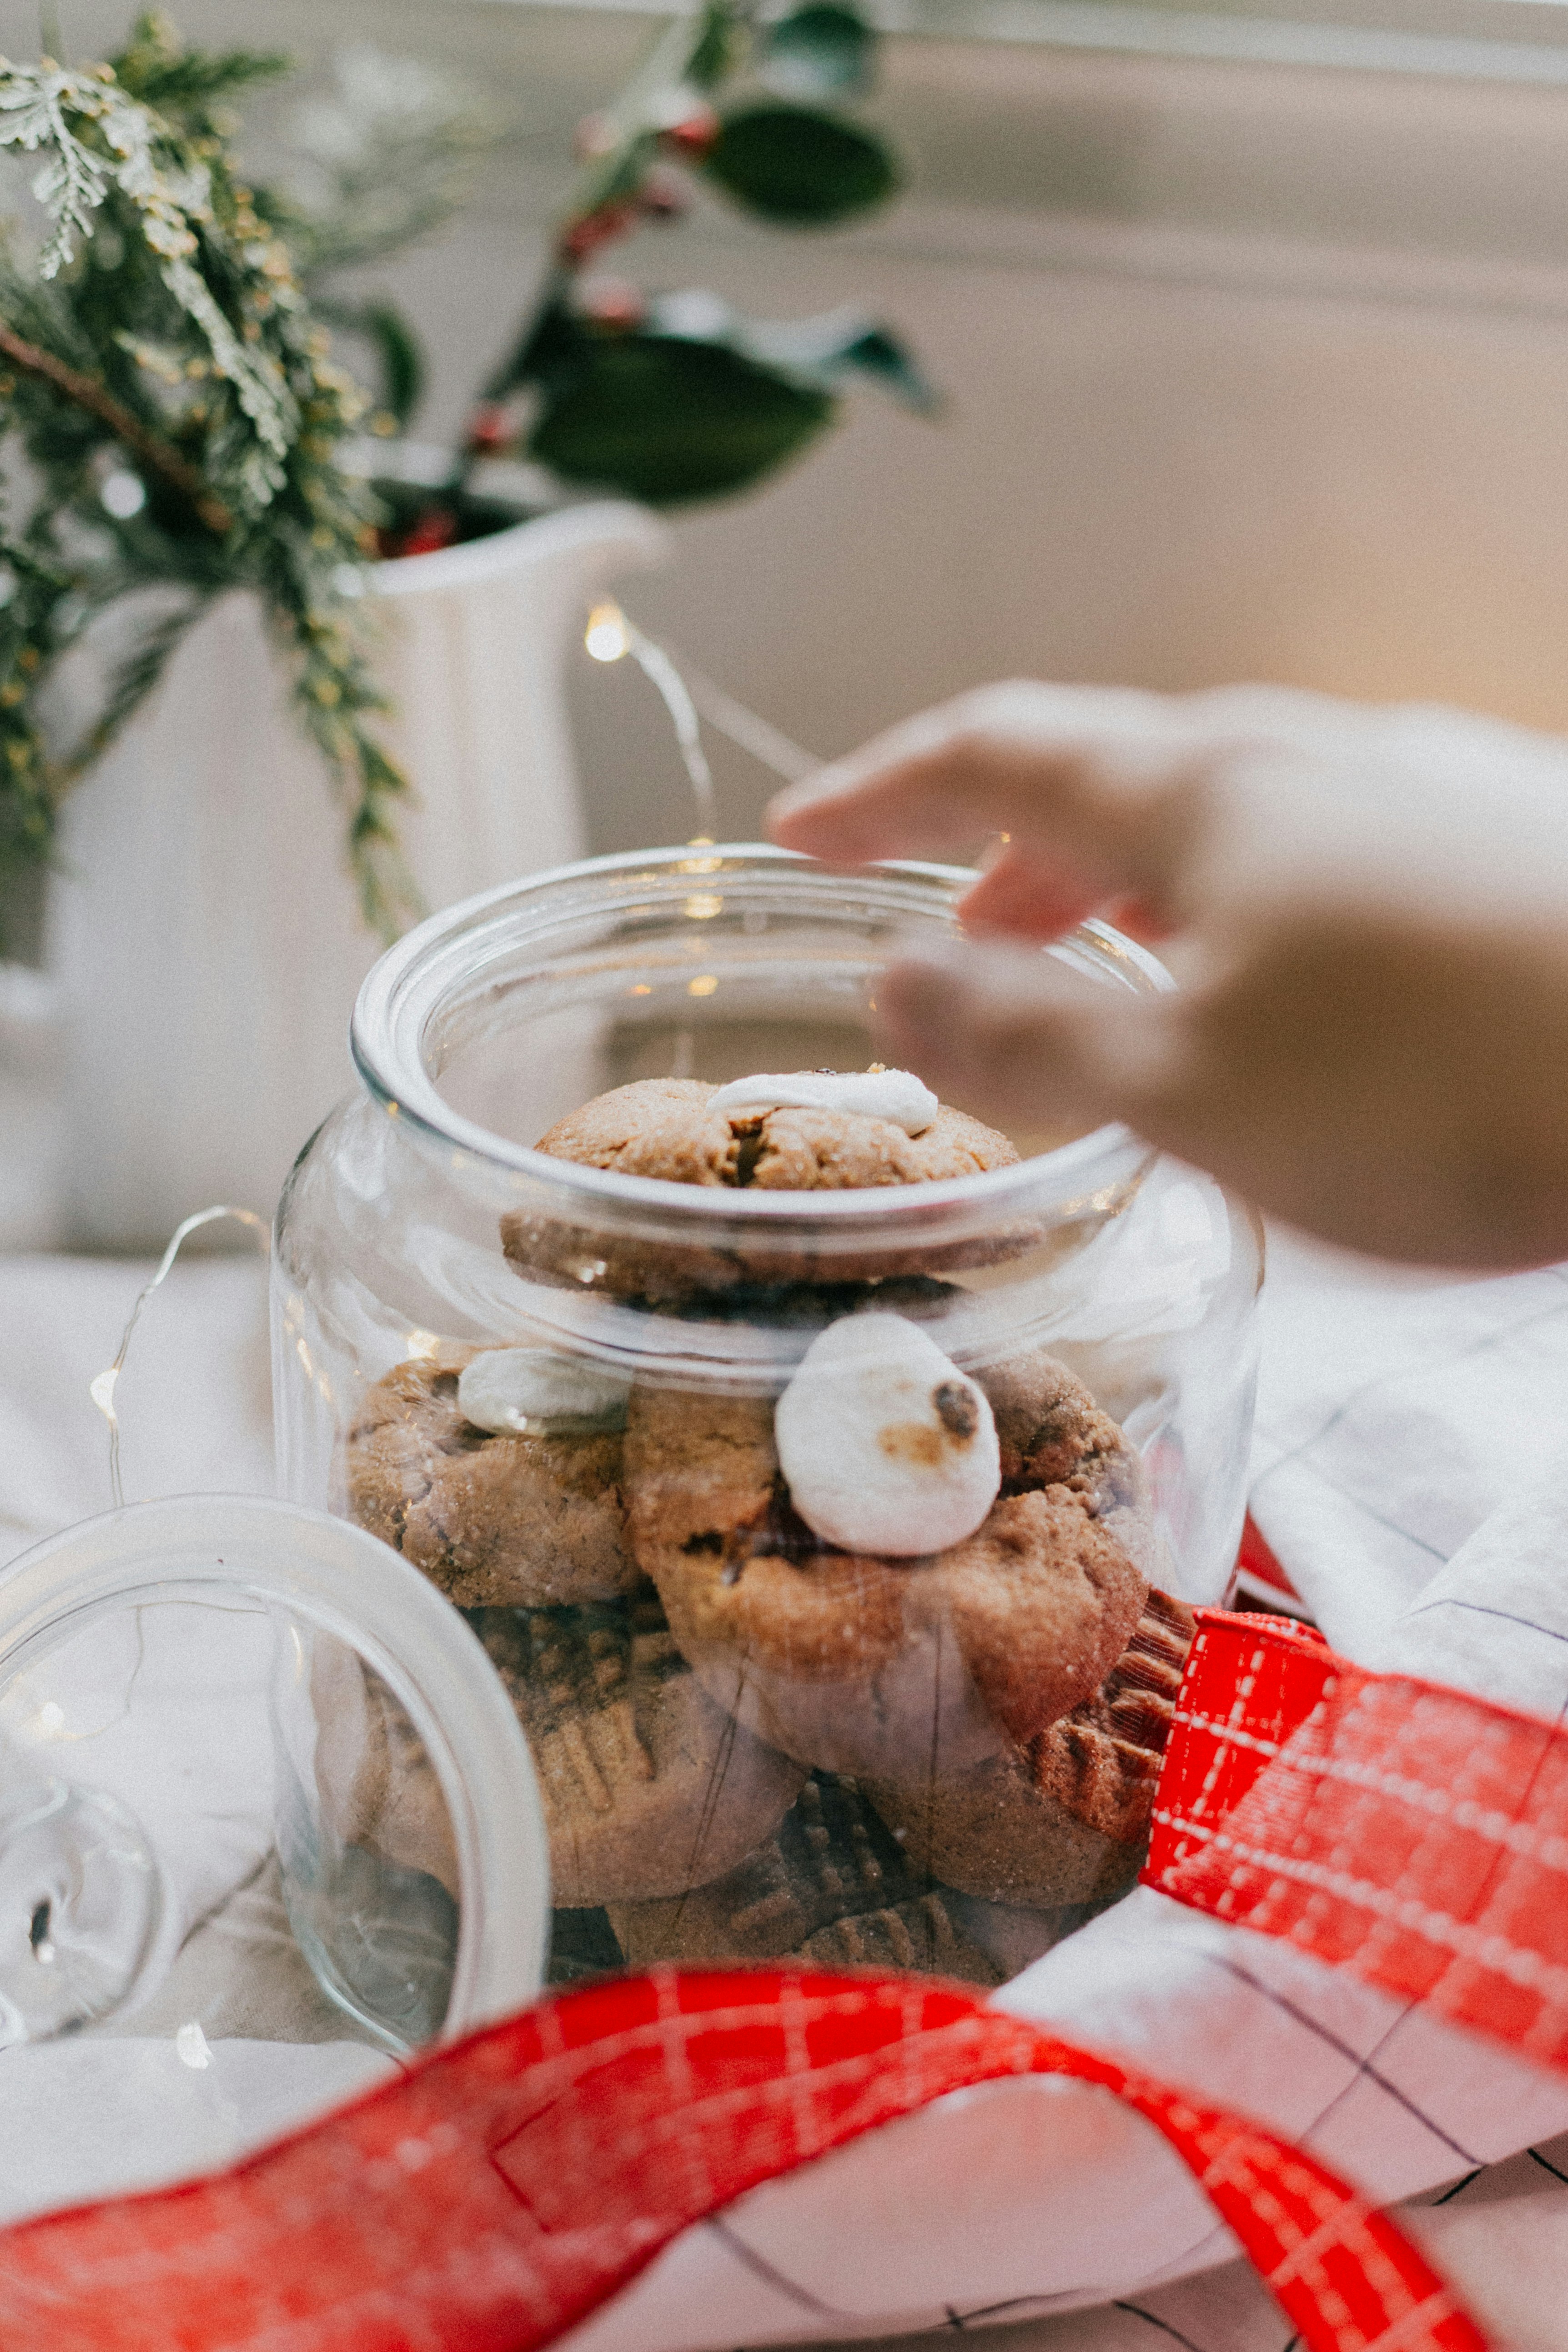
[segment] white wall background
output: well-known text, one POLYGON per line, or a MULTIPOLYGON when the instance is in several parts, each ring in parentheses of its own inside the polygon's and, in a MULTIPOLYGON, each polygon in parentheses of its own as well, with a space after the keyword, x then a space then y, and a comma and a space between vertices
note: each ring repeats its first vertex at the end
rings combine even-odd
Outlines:
MULTIPOLYGON (((892 44, 883 111, 911 153, 912 193, 898 211, 853 235, 762 235, 719 211, 616 252, 612 265, 653 284, 709 284, 763 314, 860 301, 906 331, 951 399, 941 423, 918 422, 867 394, 837 435, 763 493, 680 520, 679 568, 627 592, 638 617, 808 746, 838 751, 910 707, 993 675, 1023 672, 1181 687, 1240 677, 1290 680, 1357 695, 1453 698, 1550 727, 1568 727, 1568 91, 904 39, 892 44)), ((474 213, 438 243, 382 273, 426 329, 436 369, 426 426, 451 429, 472 383, 521 314, 565 178, 572 121, 610 89, 648 30, 647 19, 488 0, 190 0, 179 12, 191 34, 320 52, 335 39, 437 56, 515 110, 521 135, 489 170, 474 213)), ((575 699, 596 846, 628 845, 688 829, 672 750, 639 680, 583 663, 575 699)), ((742 756, 719 752, 726 831, 752 831, 768 782, 742 756)), ((121 17, 100 0, 60 0, 67 48, 89 55, 121 17)), ((5 0, 0 47, 36 41, 33 6, 5 0)))

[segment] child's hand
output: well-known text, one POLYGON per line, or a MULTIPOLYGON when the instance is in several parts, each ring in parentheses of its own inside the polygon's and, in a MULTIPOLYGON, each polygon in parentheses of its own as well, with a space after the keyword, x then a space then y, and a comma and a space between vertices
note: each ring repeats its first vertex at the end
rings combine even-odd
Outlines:
POLYGON ((780 843, 837 862, 944 855, 991 835, 1005 845, 963 906, 972 939, 944 959, 896 964, 879 990, 885 1049, 983 1114, 1032 1123, 1049 1114, 1091 1122, 1116 1118, 1311 1231, 1382 1254, 1456 1265, 1518 1265, 1568 1256, 1568 746, 1500 724, 1443 710, 1364 709, 1308 695, 1254 688, 1177 698, 1017 683, 984 689, 911 721, 774 802, 771 827, 780 843), (1093 912, 1129 904, 1165 939, 1184 992, 1153 999, 1087 986, 1029 948, 1093 912))

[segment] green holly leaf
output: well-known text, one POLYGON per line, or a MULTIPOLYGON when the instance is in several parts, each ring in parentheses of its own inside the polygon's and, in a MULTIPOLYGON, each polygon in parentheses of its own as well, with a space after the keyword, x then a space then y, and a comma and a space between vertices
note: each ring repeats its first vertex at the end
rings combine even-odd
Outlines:
POLYGON ((878 381, 905 405, 921 414, 932 414, 942 406, 941 395, 924 376, 910 350, 884 326, 850 308, 800 320, 779 322, 739 322, 741 346, 752 356, 830 387, 857 373, 878 381))
POLYGON ((770 27, 763 37, 760 65, 762 79, 783 98, 796 100, 833 100, 860 95, 869 89, 874 74, 878 36, 855 10, 828 0, 814 0, 770 27))
POLYGON ((773 321, 751 320, 710 290, 689 289, 654 297, 648 306, 645 331, 658 336, 721 345, 817 389, 835 392, 847 377, 870 376, 910 408, 930 415, 942 407, 941 396, 921 373, 910 352, 885 327, 851 306, 795 320, 773 321))
POLYGON ((585 341, 576 364, 543 384, 542 410, 530 437, 529 454, 567 479, 612 488, 657 506, 672 505, 739 489, 792 458, 831 421, 837 404, 831 394, 759 363, 725 345, 640 332, 585 341))
POLYGON ((823 225, 865 212, 889 199, 900 182, 890 152, 876 135, 834 116, 808 108, 767 101, 749 104, 726 117, 703 164, 704 171, 739 202, 766 218, 796 225, 823 225))

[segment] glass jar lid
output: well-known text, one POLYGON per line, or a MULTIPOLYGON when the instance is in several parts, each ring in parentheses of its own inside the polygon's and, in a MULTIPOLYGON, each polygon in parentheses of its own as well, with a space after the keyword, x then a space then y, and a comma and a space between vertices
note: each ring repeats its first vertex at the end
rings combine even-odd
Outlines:
POLYGON ((424 1579, 381 1542, 338 1518, 263 1498, 201 1495, 133 1505, 77 1526, 26 1552, 0 1577, 0 2062, 15 2165, 0 2155, 0 2216, 134 2186, 230 2158, 372 2081, 419 2043, 460 2033, 527 2003, 542 1985, 549 1911, 548 1858, 536 1780, 521 1727, 473 1633, 424 1579))

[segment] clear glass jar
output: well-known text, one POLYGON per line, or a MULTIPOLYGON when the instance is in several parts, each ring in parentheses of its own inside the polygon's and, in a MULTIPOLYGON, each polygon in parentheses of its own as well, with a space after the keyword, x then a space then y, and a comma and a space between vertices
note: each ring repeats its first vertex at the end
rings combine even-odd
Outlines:
MULTIPOLYGON (((530 1737, 551 1833, 554 1980, 667 1958, 775 1957, 900 1965, 995 1983, 1131 1883, 1194 1604, 1223 1597, 1237 1553, 1254 1379, 1260 1239, 1250 1213, 1122 1129, 1013 1136, 1020 1159, 973 1175, 799 1192, 722 1183, 628 1175, 534 1150, 552 1124, 612 1087, 668 1076, 720 1083, 759 1072, 865 1069, 876 974, 902 943, 951 930, 968 872, 911 864, 843 873, 759 845, 600 858, 510 886, 435 917, 384 957, 362 992, 352 1034, 363 1087, 310 1139, 283 1195, 275 1262, 274 1339, 280 1479, 289 1496, 354 1518, 414 1560, 468 1615, 530 1737), (542 1349, 552 1387, 540 1412, 493 1428, 474 1401, 513 1361, 491 1351, 542 1349), (867 1399, 901 1366, 919 1390, 915 1421, 875 1423, 867 1399), (872 1490, 902 1517, 891 1535, 858 1534, 872 1490)), ((1046 950, 1089 982, 1142 992, 1173 985, 1148 951, 1095 922, 1046 950)))

